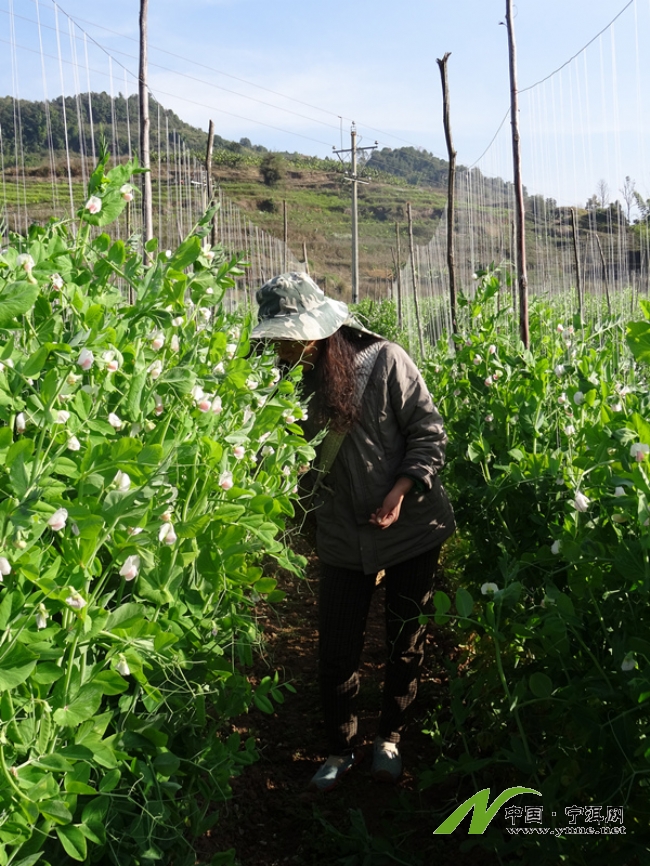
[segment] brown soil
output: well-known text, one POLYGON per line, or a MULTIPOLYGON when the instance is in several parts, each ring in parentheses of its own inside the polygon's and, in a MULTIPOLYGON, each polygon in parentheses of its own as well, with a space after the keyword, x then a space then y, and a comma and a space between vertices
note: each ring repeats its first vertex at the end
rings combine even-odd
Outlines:
POLYGON ((371 749, 380 702, 383 667, 383 591, 380 585, 373 599, 361 668, 362 684, 358 702, 360 732, 366 746, 366 756, 337 789, 324 795, 311 795, 304 789, 326 755, 316 679, 317 641, 317 561, 311 555, 306 580, 283 574, 278 585, 288 596, 275 610, 260 610, 260 624, 265 635, 266 649, 252 671, 253 682, 278 670, 282 680, 291 682, 297 688, 271 716, 254 709, 234 721, 233 729, 256 740, 261 759, 232 781, 233 799, 220 807, 220 817, 214 829, 197 845, 197 860, 207 864, 215 853, 233 849, 240 866, 340 864, 347 866, 382 866, 395 863, 424 866, 434 862, 491 866, 494 861, 486 852, 459 853, 458 847, 467 837, 432 836, 432 832, 450 811, 458 791, 432 788, 418 792, 417 769, 432 765, 438 753, 431 741, 421 730, 427 708, 435 706, 446 693, 445 659, 458 653, 450 637, 429 632, 427 658, 414 718, 401 746, 405 773, 397 786, 376 784, 369 775, 371 749))

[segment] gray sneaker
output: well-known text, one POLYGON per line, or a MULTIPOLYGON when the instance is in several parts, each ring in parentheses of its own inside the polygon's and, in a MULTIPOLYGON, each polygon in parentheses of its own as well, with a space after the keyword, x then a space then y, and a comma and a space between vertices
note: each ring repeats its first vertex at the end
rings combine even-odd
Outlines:
POLYGON ((402 762, 397 744, 391 743, 377 736, 373 746, 373 760, 371 770, 371 775, 376 781, 389 783, 393 784, 397 782, 402 772, 402 762))

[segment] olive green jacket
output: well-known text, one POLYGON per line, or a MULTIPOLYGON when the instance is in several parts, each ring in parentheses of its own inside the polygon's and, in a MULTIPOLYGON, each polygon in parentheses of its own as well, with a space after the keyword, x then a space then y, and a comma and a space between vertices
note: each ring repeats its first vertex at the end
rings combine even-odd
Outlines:
MULTIPOLYGON (((453 533, 455 526, 453 511, 438 476, 443 467, 446 442, 442 419, 434 405, 418 369, 406 352, 396 344, 386 342, 381 348, 362 398, 361 419, 346 436, 328 475, 320 486, 314 502, 317 553, 322 561, 331 565, 373 573, 392 565, 406 561, 440 544, 453 533), (385 530, 369 523, 370 517, 381 505, 397 479, 406 475, 417 482, 403 500, 399 519, 385 530)), ((309 418, 304 424, 305 433, 309 439, 318 431, 317 427, 309 418)), ((304 380, 308 393, 310 376, 304 380)))

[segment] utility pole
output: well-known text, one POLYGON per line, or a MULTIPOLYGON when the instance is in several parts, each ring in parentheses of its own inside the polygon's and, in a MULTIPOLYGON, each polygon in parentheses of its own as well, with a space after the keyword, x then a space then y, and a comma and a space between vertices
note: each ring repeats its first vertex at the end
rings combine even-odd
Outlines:
POLYGON ((351 153, 351 171, 346 177, 352 184, 352 303, 357 304, 359 300, 359 272, 358 249, 358 207, 357 184, 362 183, 368 185, 367 181, 360 180, 357 175, 357 153, 369 150, 374 150, 378 145, 378 141, 372 146, 358 147, 356 139, 357 135, 355 123, 353 121, 351 131, 351 148, 337 150, 333 147, 333 152, 339 155, 346 153, 351 153))
MULTIPOLYGON (((149 135, 150 131, 147 74, 147 22, 148 0, 141 0, 140 11, 140 51, 139 76, 140 128, 140 159, 142 168, 147 169, 143 176, 143 198, 142 202, 143 212, 144 244, 153 238, 152 188, 150 166, 150 144, 149 135)), ((146 262, 151 260, 149 254, 145 253, 146 262)))

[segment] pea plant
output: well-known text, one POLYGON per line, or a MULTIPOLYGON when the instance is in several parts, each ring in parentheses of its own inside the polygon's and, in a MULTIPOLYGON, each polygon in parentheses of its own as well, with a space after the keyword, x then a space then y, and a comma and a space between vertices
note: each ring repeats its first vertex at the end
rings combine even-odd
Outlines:
MULTIPOLYGON (((512 340, 507 303, 498 308, 499 274, 481 273, 474 298, 464 298, 465 330, 452 347, 441 344, 426 363, 425 376, 446 423, 449 441, 445 479, 457 512, 461 550, 455 595, 439 591, 434 599, 436 622, 452 624, 464 649, 462 664, 451 668, 451 712, 447 722, 431 719, 429 729, 440 756, 421 777, 425 787, 454 774, 499 773, 505 786, 521 778, 543 794, 545 809, 564 816, 564 806, 624 806, 629 817, 627 832, 637 838, 606 837, 557 840, 552 836, 527 839, 527 851, 538 863, 541 850, 554 862, 571 852, 571 863, 592 862, 596 850, 604 863, 613 855, 641 856, 647 849, 647 794, 650 783, 648 704, 650 697, 650 621, 647 602, 650 589, 650 406, 647 363, 650 357, 650 322, 558 320, 552 306, 540 300, 532 305, 531 351, 512 340)), ((499 853, 521 853, 521 839, 499 843, 499 853)), ((646 319, 650 321, 650 303, 640 303, 646 319)))
POLYGON ((154 238, 143 257, 129 241, 113 240, 103 230, 137 194, 129 180, 139 169, 134 162, 108 170, 105 153, 90 181, 89 196, 76 225, 53 221, 12 239, 0 258, 0 865, 19 866, 76 861, 111 863, 195 863, 191 838, 206 832, 216 819, 215 805, 229 796, 229 779, 256 758, 254 743, 231 732, 228 720, 254 704, 266 712, 284 697, 276 675, 253 689, 244 673, 259 639, 253 607, 259 600, 278 601, 273 562, 298 574, 304 562, 286 544, 286 519, 292 515, 298 474, 314 455, 296 422, 302 413, 291 374, 281 379, 269 352, 250 352, 250 318, 224 314, 220 300, 241 273, 238 261, 206 243, 212 212, 208 212, 176 250, 160 251, 154 238))

